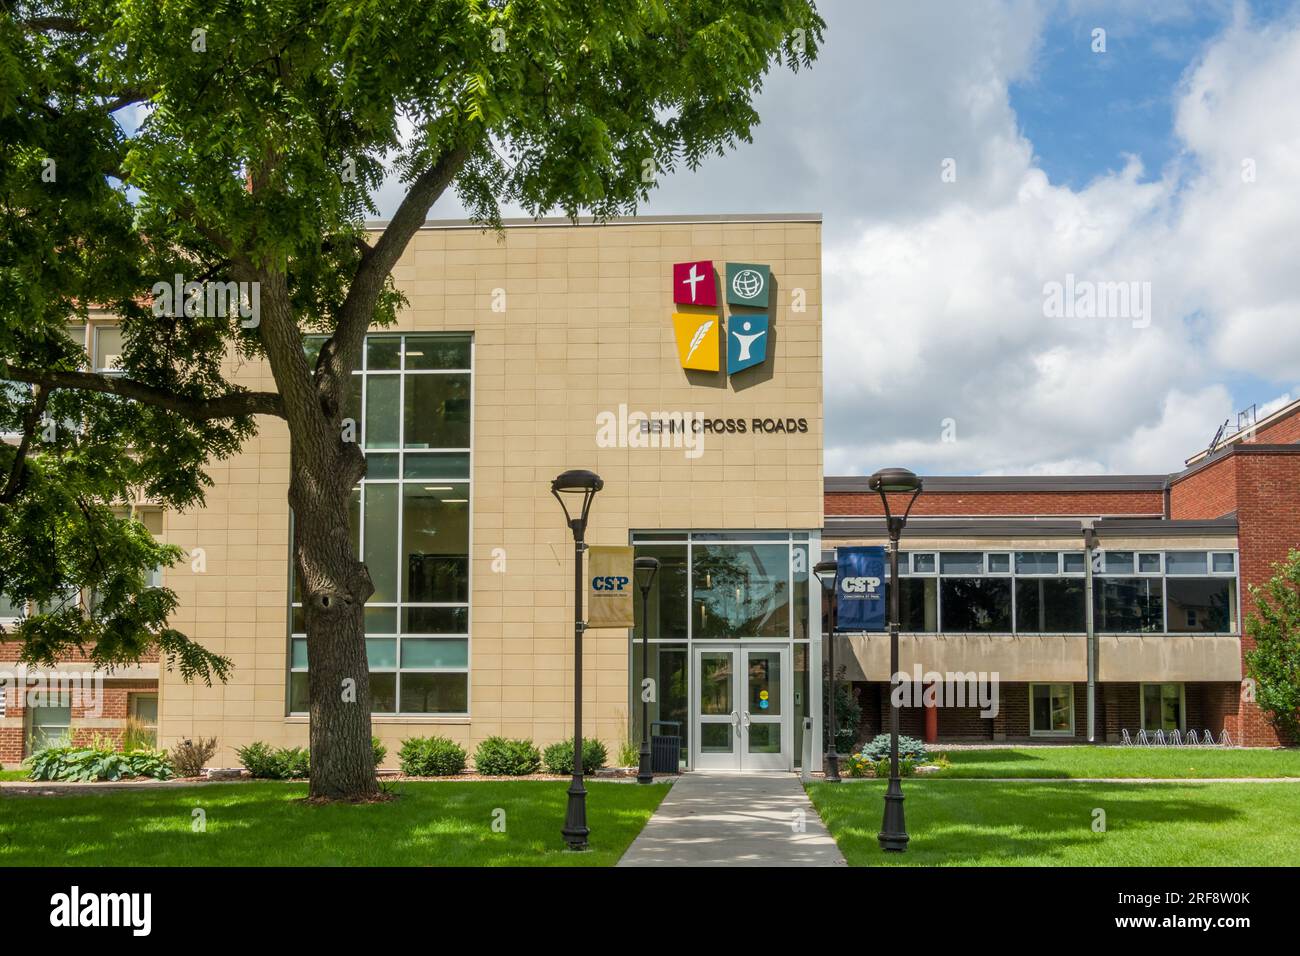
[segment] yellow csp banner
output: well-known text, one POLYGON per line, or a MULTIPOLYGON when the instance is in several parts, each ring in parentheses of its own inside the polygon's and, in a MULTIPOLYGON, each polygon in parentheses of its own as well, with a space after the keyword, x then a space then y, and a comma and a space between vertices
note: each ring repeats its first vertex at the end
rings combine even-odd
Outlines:
POLYGON ((634 626, 633 594, 635 589, 633 574, 634 548, 623 546, 593 546, 588 549, 588 604, 587 627, 592 628, 625 628, 634 626))

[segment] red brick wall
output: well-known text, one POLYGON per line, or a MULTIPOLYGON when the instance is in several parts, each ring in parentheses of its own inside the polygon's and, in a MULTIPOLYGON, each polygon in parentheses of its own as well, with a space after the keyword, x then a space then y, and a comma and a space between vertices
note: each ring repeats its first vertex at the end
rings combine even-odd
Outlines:
MULTIPOLYGON (((928 492, 918 498, 912 514, 916 516, 1043 515, 1135 515, 1158 516, 1163 514, 1163 494, 1159 491, 1118 491, 1114 492, 988 492, 928 492)), ((869 493, 847 492, 829 492, 824 495, 826 514, 842 516, 882 516, 884 512, 879 496, 869 493)), ((890 499, 891 509, 899 513, 906 509, 908 495, 890 499)))
MULTIPOLYGON (((1285 453, 1252 453, 1233 454, 1237 461, 1237 490, 1242 592, 1242 617, 1243 621, 1255 610, 1255 604, 1246 585, 1261 585, 1274 575, 1272 564, 1285 560, 1289 549, 1300 548, 1300 455, 1285 453)), ((1243 701, 1236 716, 1236 731, 1230 716, 1228 725, 1233 737, 1251 744, 1276 745, 1282 741, 1259 707, 1243 701)), ((1254 648, 1254 641, 1244 633, 1242 639, 1243 654, 1254 648)))
POLYGON ((1234 512, 1238 509, 1237 492, 1237 466, 1238 458, 1234 453, 1228 455, 1184 478, 1177 479, 1172 483, 1170 491, 1170 518, 1178 520, 1194 520, 1219 518, 1234 512))
MULTIPOLYGON (((96 715, 88 715, 87 710, 95 710, 95 701, 82 699, 79 695, 73 696, 71 711, 71 733, 74 744, 91 744, 96 738, 113 740, 114 745, 120 746, 129 712, 129 696, 135 693, 157 693, 157 680, 144 679, 140 680, 117 680, 103 684, 96 715), (103 722, 108 722, 108 726, 100 726, 103 722)), ((25 755, 26 732, 24 695, 19 688, 8 686, 6 692, 5 726, 0 726, 0 763, 18 763, 25 755)))
MULTIPOLYGON (((1300 548, 1300 448, 1262 444, 1237 444, 1212 464, 1173 482, 1171 489, 1171 517, 1175 519, 1213 518, 1235 511, 1238 524, 1242 605, 1241 616, 1243 623, 1256 608, 1248 586, 1260 586, 1273 575, 1272 564, 1284 560, 1290 548, 1300 548)), ((1255 746, 1277 746, 1283 742, 1265 715, 1254 703, 1240 700, 1240 689, 1230 684, 1232 691, 1216 690, 1206 698, 1206 712, 1211 722, 1227 729, 1234 742, 1255 746)), ((1291 417, 1264 431, 1274 438, 1284 424, 1300 431, 1300 417, 1291 417)), ((1242 630, 1242 659, 1255 644, 1242 630)))
MULTIPOLYGON (((9 664, 16 663, 19 659, 21 645, 15 640, 11 639, 6 641, 0 641, 0 663, 9 664)), ((90 661, 90 649, 77 649, 73 648, 59 658, 60 663, 86 663, 90 661)), ((154 647, 143 654, 137 663, 158 663, 160 659, 158 649, 154 647)))
POLYGON ((1250 441, 1255 443, 1286 444, 1300 442, 1300 415, 1293 411, 1289 416, 1257 430, 1250 441))

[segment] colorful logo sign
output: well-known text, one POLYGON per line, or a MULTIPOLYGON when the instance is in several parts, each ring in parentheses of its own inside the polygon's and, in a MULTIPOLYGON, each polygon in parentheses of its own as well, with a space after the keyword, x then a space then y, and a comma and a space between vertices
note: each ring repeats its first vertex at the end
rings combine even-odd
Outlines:
MULTIPOLYGON (((679 312, 673 314, 674 331, 682 367, 689 370, 718 372, 721 367, 721 343, 725 337, 726 370, 728 376, 763 363, 767 359, 770 322, 766 313, 756 312, 732 312, 726 327, 722 315, 679 312)), ((769 304, 771 278, 769 265, 745 263, 726 263, 724 290, 726 303, 766 310, 769 304)), ((700 260, 673 264, 673 301, 685 305, 717 307, 716 276, 711 260, 700 260)))
POLYGON ((727 363, 727 370, 730 375, 762 363, 767 357, 768 319, 765 315, 733 314, 730 318, 728 334, 727 363))
POLYGON ((766 308, 769 302, 770 271, 767 265, 728 262, 725 269, 725 289, 726 301, 730 304, 766 308))
POLYGON ((674 313, 673 318, 675 336, 682 368, 690 370, 719 371, 719 335, 720 317, 713 315, 674 313))
POLYGON ((712 262, 708 260, 673 264, 673 302, 680 304, 707 306, 717 305, 715 275, 712 262))

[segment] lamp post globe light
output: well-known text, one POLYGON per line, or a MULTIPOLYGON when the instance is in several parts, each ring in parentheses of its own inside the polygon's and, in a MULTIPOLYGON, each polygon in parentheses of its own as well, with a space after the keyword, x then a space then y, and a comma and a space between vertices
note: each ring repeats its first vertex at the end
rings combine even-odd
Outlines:
POLYGON ((827 632, 828 664, 830 674, 829 689, 829 745, 825 760, 826 764, 825 775, 826 782, 841 783, 838 764, 838 754, 836 744, 837 732, 836 681, 835 658, 835 599, 834 590, 837 572, 837 563, 833 561, 821 561, 814 566, 814 573, 821 583, 827 602, 827 616, 828 628, 827 632))
MULTIPOLYGON (((653 582, 660 568, 660 562, 656 557, 642 556, 634 559, 634 573, 642 600, 642 678, 644 683, 648 676, 649 652, 648 648, 649 634, 648 601, 653 582)), ((649 702, 643 685, 641 693, 642 703, 642 729, 637 780, 639 784, 649 784, 654 782, 649 730, 649 702)))
POLYGON ((586 625, 582 619, 583 597, 583 553, 586 549, 585 534, 589 512, 595 495, 603 488, 603 479, 592 471, 570 469, 551 481, 551 490, 563 509, 567 523, 573 534, 575 545, 575 632, 574 659, 574 760, 572 781, 569 789, 565 823, 562 832, 566 845, 573 850, 587 849, 589 830, 586 823, 586 792, 583 782, 582 751, 582 638, 586 625))
POLYGON ((899 774, 898 752, 899 718, 898 685, 900 681, 899 664, 900 594, 899 561, 899 540, 913 505, 922 491, 922 479, 910 471, 900 468, 887 468, 876 472, 869 480, 868 487, 879 494, 883 505, 890 544, 889 610, 890 658, 890 777, 886 793, 882 827, 878 835, 881 850, 899 852, 905 851, 909 839, 905 824, 904 801, 899 774), (902 516, 891 513, 889 495, 912 495, 902 516))

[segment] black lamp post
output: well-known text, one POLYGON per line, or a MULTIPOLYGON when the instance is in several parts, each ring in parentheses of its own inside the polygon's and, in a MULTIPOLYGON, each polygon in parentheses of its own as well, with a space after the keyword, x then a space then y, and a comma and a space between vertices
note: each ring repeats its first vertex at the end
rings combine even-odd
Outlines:
POLYGON ((642 599, 642 665, 643 685, 641 690, 642 704, 642 732, 637 780, 641 784, 650 784, 654 781, 649 732, 649 704, 645 693, 644 682, 648 675, 649 654, 648 649, 649 631, 648 600, 652 584, 660 566, 659 559, 643 555, 634 559, 634 572, 642 599))
POLYGON ((816 564, 813 570, 821 584, 828 603, 827 608, 828 635, 827 642, 830 677, 829 692, 829 746, 826 756, 825 782, 841 782, 838 764, 839 758, 836 745, 838 727, 837 726, 835 648, 835 600, 834 589, 837 573, 837 563, 833 561, 824 561, 816 564))
POLYGON ((551 491, 560 503, 575 541, 574 749, 573 778, 569 789, 565 824, 561 832, 568 847, 574 850, 583 850, 587 848, 589 830, 586 824, 586 792, 583 782, 582 749, 582 636, 587 624, 582 620, 583 598, 583 553, 586 549, 584 538, 590 508, 596 493, 603 489, 603 479, 593 472, 584 470, 571 470, 563 473, 551 482, 551 491), (578 515, 571 514, 566 497, 574 503, 578 515))
POLYGON ((869 480, 869 488, 879 493, 883 504, 890 543, 889 611, 890 615, 890 778, 886 793, 882 828, 877 837, 882 850, 900 852, 905 850, 909 840, 905 825, 904 801, 899 774, 898 753, 899 720, 898 685, 900 681, 899 663, 900 592, 899 563, 899 540, 912 507, 922 490, 922 480, 912 472, 901 468, 888 468, 876 472, 869 480), (888 494, 908 494, 912 496, 902 516, 893 515, 890 510, 888 494))

